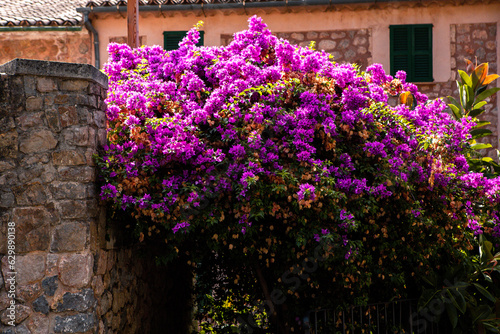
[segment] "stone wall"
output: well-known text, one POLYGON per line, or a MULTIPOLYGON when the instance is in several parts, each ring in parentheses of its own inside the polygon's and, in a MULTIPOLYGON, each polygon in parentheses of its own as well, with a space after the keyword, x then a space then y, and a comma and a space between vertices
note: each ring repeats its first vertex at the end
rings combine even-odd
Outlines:
POLYGON ((53 333, 163 333, 166 325, 182 334, 185 322, 179 323, 189 306, 181 296, 189 296, 189 272, 178 269, 156 267, 153 256, 139 246, 123 244, 117 232, 121 226, 112 228, 98 199, 96 172, 92 156, 106 140, 104 102, 107 86, 107 77, 90 65, 74 64, 17 59, 0 67, 0 119, 0 333, 44 334, 53 333), (7 244, 9 229, 15 224, 15 268, 10 267, 7 244), (11 281, 15 275, 16 327, 10 326, 11 281), (175 275, 184 277, 181 284, 174 285, 175 275))
MULTIPOLYGON (((363 70, 372 63, 371 46, 370 47, 371 33, 369 29, 359 29, 357 30, 314 31, 308 31, 287 33, 281 32, 275 33, 276 37, 287 39, 292 44, 303 46, 308 46, 314 40, 316 50, 324 50, 333 55, 335 61, 341 63, 346 62, 359 64, 363 70)), ((222 34, 221 37, 221 45, 228 45, 232 39, 231 35, 222 34)))
POLYGON ((60 61, 87 64, 92 64, 92 48, 90 35, 86 29, 79 31, 18 31, 0 32, 0 64, 5 63, 15 58, 24 58, 41 60, 60 61))

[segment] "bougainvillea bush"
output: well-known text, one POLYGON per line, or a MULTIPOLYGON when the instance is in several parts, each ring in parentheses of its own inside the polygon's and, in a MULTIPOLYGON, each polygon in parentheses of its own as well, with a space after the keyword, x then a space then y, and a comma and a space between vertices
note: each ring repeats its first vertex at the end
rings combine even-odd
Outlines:
POLYGON ((167 52, 158 47, 143 47, 132 50, 127 45, 111 44, 105 71, 110 78, 107 102, 108 144, 98 161, 102 171, 101 197, 117 212, 133 218, 130 228, 141 243, 162 241, 166 247, 162 257, 168 259, 180 257, 192 266, 196 275, 198 298, 197 307, 202 327, 222 333, 238 327, 257 332, 299 330, 304 313, 312 309, 419 296, 420 277, 439 272, 446 263, 461 263, 476 246, 479 234, 495 243, 500 235, 498 203, 500 182, 469 171, 464 153, 469 151, 469 132, 474 123, 467 118, 456 121, 445 112, 445 104, 438 100, 430 101, 400 72, 394 77, 385 74, 380 65, 371 65, 363 73, 355 65, 335 63, 327 52, 292 45, 272 35, 260 18, 251 17, 248 30, 235 34, 232 42, 226 47, 197 47, 198 27, 191 30, 176 50, 167 52), (391 108, 388 98, 403 93, 415 97, 416 107, 403 104, 391 108))

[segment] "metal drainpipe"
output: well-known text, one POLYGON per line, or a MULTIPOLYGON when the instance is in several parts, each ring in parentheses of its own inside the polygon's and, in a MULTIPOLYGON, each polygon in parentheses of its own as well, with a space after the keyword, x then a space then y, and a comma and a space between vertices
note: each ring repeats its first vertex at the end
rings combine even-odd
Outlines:
POLYGON ((82 11, 84 18, 84 24, 87 29, 92 33, 94 42, 95 62, 95 67, 99 69, 100 67, 100 62, 99 43, 99 39, 97 30, 93 27, 89 19, 89 11, 85 10, 86 11, 82 11))

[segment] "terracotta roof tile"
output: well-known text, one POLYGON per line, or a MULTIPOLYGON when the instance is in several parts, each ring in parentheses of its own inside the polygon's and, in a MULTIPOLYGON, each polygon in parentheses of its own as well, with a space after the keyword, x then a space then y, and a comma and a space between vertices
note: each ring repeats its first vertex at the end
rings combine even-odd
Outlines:
POLYGON ((74 25, 78 25, 82 24, 82 15, 75 10, 79 7, 84 7, 88 0, 2 0, 0 3, 0 26, 33 26, 74 25))

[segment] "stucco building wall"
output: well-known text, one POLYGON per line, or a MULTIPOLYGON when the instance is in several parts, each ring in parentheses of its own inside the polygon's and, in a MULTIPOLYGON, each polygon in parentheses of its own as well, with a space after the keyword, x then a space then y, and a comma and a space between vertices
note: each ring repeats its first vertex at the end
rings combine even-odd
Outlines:
POLYGON ((80 31, 4 31, 0 30, 0 64, 3 64, 13 59, 18 58, 70 62, 74 63, 93 64, 93 54, 90 35, 85 28, 80 31))

